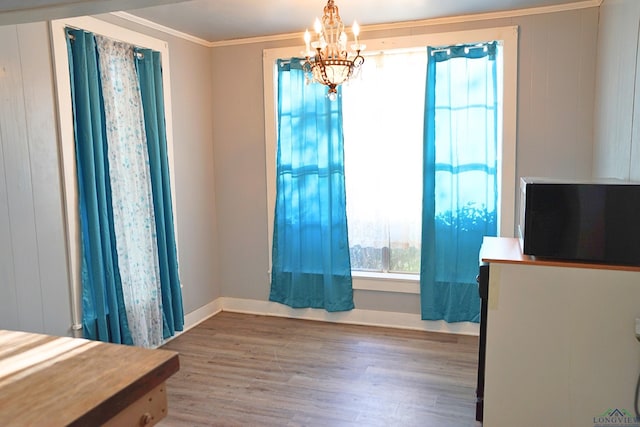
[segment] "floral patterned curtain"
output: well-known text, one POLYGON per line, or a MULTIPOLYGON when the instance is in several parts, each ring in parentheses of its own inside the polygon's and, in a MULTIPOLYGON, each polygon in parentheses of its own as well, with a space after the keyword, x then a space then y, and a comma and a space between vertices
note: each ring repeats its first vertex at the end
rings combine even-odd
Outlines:
POLYGON ((155 223, 148 157, 140 91, 134 60, 133 46, 119 41, 96 35, 104 108, 108 146, 108 162, 112 199, 115 237, 122 288, 127 318, 134 344, 143 347, 156 347, 162 343, 162 310, 155 223))

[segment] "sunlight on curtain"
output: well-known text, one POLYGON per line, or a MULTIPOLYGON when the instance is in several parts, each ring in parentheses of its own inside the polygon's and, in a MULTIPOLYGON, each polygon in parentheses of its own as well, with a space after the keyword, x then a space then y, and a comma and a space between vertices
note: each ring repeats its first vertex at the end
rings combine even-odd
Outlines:
POLYGON ((114 223, 120 273, 128 321, 135 346, 154 347, 162 344, 162 316, 160 283, 155 225, 149 166, 140 92, 133 56, 133 46, 104 37, 96 35, 108 141, 108 161, 110 173, 114 223))
POLYGON ((341 101, 328 101, 325 86, 318 84, 307 84, 299 59, 278 60, 278 133, 276 195, 272 257, 272 276, 270 300, 297 308, 310 307, 336 311, 350 310, 354 307, 346 219, 341 101))
POLYGON ((422 155, 425 75, 427 58, 421 48, 418 52, 405 51, 381 53, 367 56, 359 77, 353 79, 343 87, 343 98, 347 208, 352 266, 354 270, 405 272, 419 273, 421 238, 422 155))
POLYGON ((428 50, 427 91, 426 89, 423 217, 421 287, 422 317, 429 320, 464 321, 479 322, 480 304, 475 278, 478 271, 478 255, 483 236, 495 236, 497 231, 497 200, 498 196, 497 165, 499 106, 497 68, 498 42, 479 45, 460 45, 428 50))

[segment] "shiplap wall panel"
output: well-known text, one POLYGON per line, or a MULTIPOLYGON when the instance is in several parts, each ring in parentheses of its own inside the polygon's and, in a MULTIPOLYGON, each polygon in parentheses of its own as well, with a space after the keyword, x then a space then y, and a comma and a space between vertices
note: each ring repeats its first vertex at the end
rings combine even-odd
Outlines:
MULTIPOLYGON (((6 171, 4 152, 4 134, 0 128, 0 328, 11 329, 16 329, 18 326, 18 311, 17 300, 14 276, 13 253, 10 222, 9 217, 8 194, 5 169, 6 171)), ((0 57, 0 82, 6 77, 6 69, 4 60, 0 57)), ((5 94, 0 91, 0 112, 4 104, 5 94)), ((0 26, 0 37, 3 36, 3 28, 0 26)))
POLYGON ((70 304, 64 235, 62 216, 62 205, 57 142, 57 129, 47 23, 0 27, 0 123, 0 168, 0 329, 13 329, 62 335, 68 335, 70 323, 70 304))
POLYGON ((519 57, 517 176, 536 176, 586 178, 591 177, 593 90, 595 79, 595 45, 597 37, 597 16, 592 9, 577 12, 549 14, 522 18, 519 57))
MULTIPOLYGON (((559 60, 561 55, 568 55, 568 62, 576 64, 575 69, 569 70, 565 67, 561 67, 561 74, 556 77, 552 90, 557 90, 561 94, 560 99, 559 111, 574 112, 569 114, 553 114, 553 123, 552 128, 560 130, 555 143, 563 147, 561 156, 568 164, 570 172, 562 175, 573 178, 591 178, 593 171, 593 116, 596 58, 597 32, 597 14, 580 13, 570 15, 569 19, 556 14, 551 16, 556 17, 551 27, 555 29, 552 33, 552 37, 556 39, 562 39, 562 20, 570 21, 572 30, 575 34, 573 40, 561 42, 550 49, 552 53, 550 65, 559 60), (568 89, 561 89, 566 85, 568 89)), ((555 164, 559 170, 563 170, 563 165, 555 164)))
POLYGON ((578 39, 582 41, 575 48, 580 52, 578 61, 578 75, 576 105, 584 121, 573 121, 572 125, 575 136, 573 140, 575 149, 573 158, 575 163, 583 165, 586 173, 579 174, 580 178, 591 178, 593 174, 593 142, 594 138, 593 129, 593 119, 595 100, 596 72, 597 63, 598 17, 597 9, 593 14, 584 13, 580 14, 580 25, 578 39))
POLYGON ((634 88, 637 76, 636 56, 638 49, 638 37, 640 10, 640 3, 636 0, 605 0, 601 6, 598 39, 598 51, 596 97, 594 120, 594 177, 629 179, 631 175, 632 129, 640 123, 634 123, 634 88))
MULTIPOLYGON (((632 121, 631 149, 629 167, 629 180, 640 181, 640 71, 640 54, 636 53, 635 82, 634 104, 632 121)), ((634 11, 636 15, 636 21, 640 23, 640 4, 636 4, 634 11)), ((640 25, 637 29, 637 47, 640 52, 640 25)))
POLYGON ((26 114, 35 218, 35 227, 37 235, 38 265, 41 281, 41 291, 44 333, 61 334, 69 329, 70 299, 69 294, 64 227, 61 183, 56 132, 56 119, 53 76, 50 72, 41 72, 51 67, 51 55, 48 43, 42 43, 49 38, 48 26, 41 23, 18 25, 18 38, 20 47, 23 81, 28 83, 23 86, 26 114))
POLYGON ((571 164, 566 162, 575 152, 573 132, 574 134, 576 114, 557 114, 557 111, 577 112, 575 101, 578 95, 577 84, 579 76, 576 69, 569 69, 565 67, 559 67, 550 72, 552 64, 559 64, 565 61, 572 63, 579 63, 579 52, 575 38, 579 33, 579 14, 548 14, 544 19, 545 29, 539 32, 538 42, 543 49, 544 60, 540 61, 545 68, 542 72, 545 76, 544 92, 544 99, 540 111, 544 116, 545 125, 542 132, 543 141, 538 141, 546 146, 542 163, 547 168, 561 174, 574 175, 571 164), (564 32, 577 35, 573 37, 567 37, 564 32), (554 108, 548 108, 553 102, 554 108))
POLYGON ((545 132, 547 118, 543 107, 547 102, 547 88, 548 76, 545 51, 544 47, 547 42, 545 35, 546 29, 541 21, 526 16, 520 30, 519 46, 518 89, 518 130, 517 153, 517 176, 534 174, 544 176, 547 170, 537 170, 533 173, 534 168, 545 168, 545 155, 548 151, 546 144, 545 132), (523 117, 531 117, 533 120, 522 120, 523 117))
POLYGON ((35 223, 30 161, 23 91, 22 73, 17 28, 13 26, 3 27, 0 36, 3 41, 3 47, 0 53, 0 61, 3 65, 5 74, 0 82, 0 91, 3 99, 0 120, 0 130, 2 134, 5 173, 14 269, 14 283, 8 286, 15 286, 18 306, 18 324, 21 329, 30 330, 43 330, 42 304, 35 223))

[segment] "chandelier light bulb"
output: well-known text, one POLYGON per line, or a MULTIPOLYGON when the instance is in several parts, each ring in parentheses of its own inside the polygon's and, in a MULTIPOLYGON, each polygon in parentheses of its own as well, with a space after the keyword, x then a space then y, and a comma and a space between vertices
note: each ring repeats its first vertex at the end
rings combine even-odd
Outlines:
POLYGON ((305 30, 304 40, 305 42, 305 54, 306 56, 310 56, 311 55, 310 46, 311 36, 308 30, 305 30))
POLYGON ((342 32, 339 39, 340 51, 346 51, 347 41, 347 36, 345 32, 342 32))

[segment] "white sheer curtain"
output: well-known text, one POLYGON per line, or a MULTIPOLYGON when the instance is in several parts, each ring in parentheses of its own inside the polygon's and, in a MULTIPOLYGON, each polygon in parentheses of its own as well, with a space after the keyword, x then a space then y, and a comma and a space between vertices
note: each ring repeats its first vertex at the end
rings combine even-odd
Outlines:
POLYGON ((162 343, 163 335, 161 290, 154 215, 148 156, 139 84, 135 68, 133 46, 104 37, 96 35, 103 92, 108 150, 108 158, 112 197, 114 224, 119 266, 128 323, 135 346, 156 347, 162 343))
POLYGON ((353 269, 405 272, 417 273, 419 268, 419 254, 421 231, 422 154, 425 74, 427 58, 423 48, 418 51, 394 51, 366 56, 360 76, 351 80, 342 87, 347 213, 353 269), (359 256, 353 247, 360 247, 367 255, 359 256))

